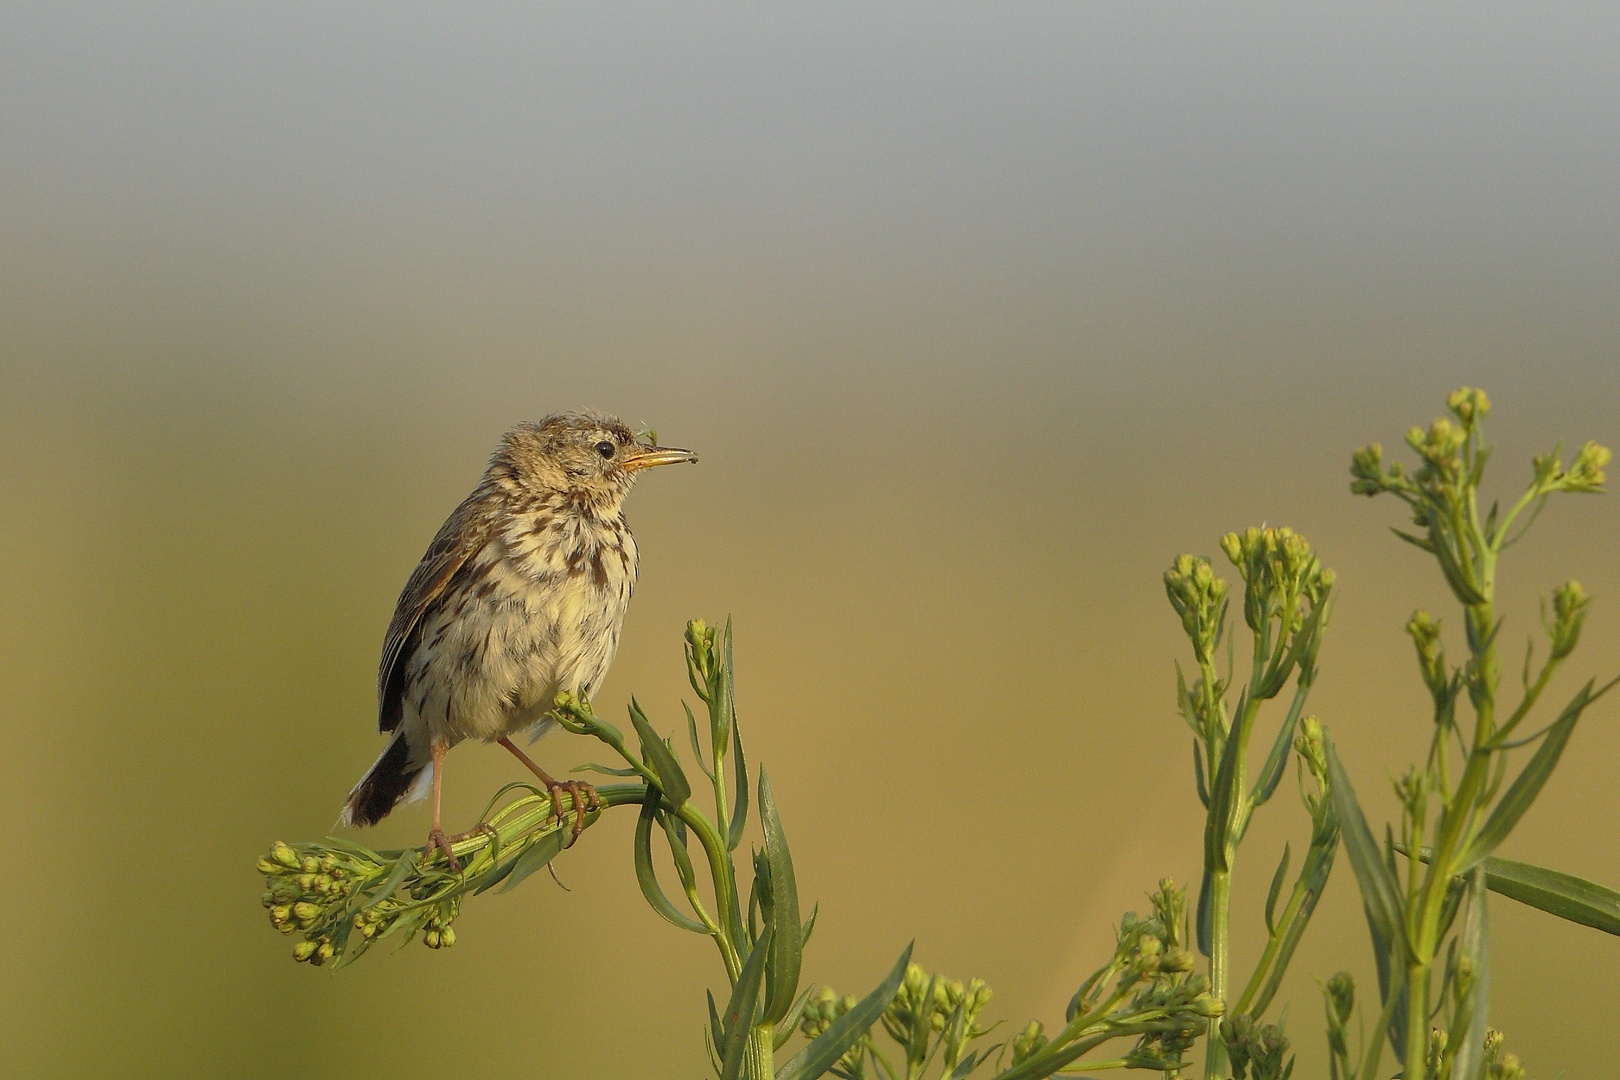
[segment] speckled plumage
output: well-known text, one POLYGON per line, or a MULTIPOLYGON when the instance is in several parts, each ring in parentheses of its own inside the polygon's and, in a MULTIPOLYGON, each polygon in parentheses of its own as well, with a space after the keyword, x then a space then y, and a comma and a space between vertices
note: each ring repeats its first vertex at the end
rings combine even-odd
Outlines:
POLYGON ((394 734, 386 750, 348 796, 340 819, 343 824, 372 824, 403 800, 423 797, 432 783, 434 742, 445 749, 471 737, 492 743, 527 731, 535 739, 550 726, 542 717, 561 690, 589 697, 601 683, 617 649, 622 620, 636 579, 638 552, 620 507, 641 467, 696 458, 688 452, 639 444, 627 427, 611 417, 571 412, 520 425, 506 433, 478 486, 441 527, 399 598, 384 644, 378 680, 380 730, 394 734))

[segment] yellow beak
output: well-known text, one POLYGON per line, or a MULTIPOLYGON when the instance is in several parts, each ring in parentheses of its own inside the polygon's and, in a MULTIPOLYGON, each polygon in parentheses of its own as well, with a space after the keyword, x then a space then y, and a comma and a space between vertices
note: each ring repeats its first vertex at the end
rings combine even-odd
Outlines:
POLYGON ((622 467, 628 470, 638 470, 663 465, 685 462, 695 463, 698 459, 696 454, 689 450, 671 447, 652 447, 639 444, 629 449, 621 462, 622 467))

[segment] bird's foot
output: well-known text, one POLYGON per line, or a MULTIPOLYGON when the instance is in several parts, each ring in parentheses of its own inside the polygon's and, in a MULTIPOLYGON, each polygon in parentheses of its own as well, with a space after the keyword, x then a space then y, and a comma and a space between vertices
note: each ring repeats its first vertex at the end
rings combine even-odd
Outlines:
POLYGON ((450 845, 486 832, 493 838, 498 838, 498 833, 494 826, 486 822, 482 822, 474 828, 458 834, 447 836, 439 829, 434 829, 429 835, 428 842, 424 849, 424 861, 431 859, 434 849, 442 850, 447 857, 450 870, 459 874, 461 867, 454 855, 450 845))
POLYGON ((451 849, 452 840, 436 825, 430 832, 423 853, 424 863, 432 860, 435 849, 441 850, 446 858, 450 870, 454 873, 460 873, 461 865, 451 849))
POLYGON ((574 780, 563 781, 547 778, 545 785, 552 800, 553 810, 560 826, 562 818, 558 796, 560 791, 567 791, 571 796, 573 817, 572 832, 566 848, 571 847, 578 838, 584 826, 584 817, 587 812, 596 812, 600 807, 600 801, 595 788, 587 782, 574 780))

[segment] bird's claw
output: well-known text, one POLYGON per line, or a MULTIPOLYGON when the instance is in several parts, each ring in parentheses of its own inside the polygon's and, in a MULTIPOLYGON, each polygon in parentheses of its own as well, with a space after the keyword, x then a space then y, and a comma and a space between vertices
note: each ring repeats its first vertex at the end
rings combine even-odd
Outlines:
POLYGON ((574 819, 570 838, 564 849, 571 847, 578 838, 584 826, 584 817, 587 812, 594 812, 600 809, 600 801, 595 788, 587 782, 575 780, 563 781, 550 780, 546 785, 552 801, 553 811, 560 825, 562 821, 562 814, 558 798, 559 791, 567 791, 571 796, 574 819))
POLYGON ((454 873, 460 873, 461 865, 452 850, 450 840, 439 827, 435 827, 430 831, 427 842, 424 848, 424 861, 431 861, 435 849, 441 850, 446 858, 450 870, 454 873))

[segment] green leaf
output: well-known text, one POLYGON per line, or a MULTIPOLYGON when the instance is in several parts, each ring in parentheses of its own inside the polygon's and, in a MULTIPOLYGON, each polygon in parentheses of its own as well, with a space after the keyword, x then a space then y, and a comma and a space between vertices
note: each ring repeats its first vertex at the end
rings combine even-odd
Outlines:
POLYGON ((724 1043, 724 1031, 712 992, 706 990, 707 1001, 710 1021, 710 1027, 706 1040, 716 1072, 720 1071, 723 1065, 719 1058, 719 1049, 724 1043))
POLYGON ((634 864, 638 883, 644 896, 656 912, 673 925, 693 932, 707 934, 709 930, 701 923, 677 909, 663 891, 657 879, 651 856, 651 829, 659 809, 659 793, 649 784, 647 796, 642 805, 634 840, 634 864))
POLYGON ((1205 777, 1201 744, 1199 739, 1195 737, 1193 744, 1195 767, 1195 773, 1197 792, 1202 804, 1207 810, 1210 804, 1210 797, 1205 777))
POLYGON ((632 722, 640 738, 644 762, 650 764, 657 776, 665 798, 673 809, 678 810, 692 794, 690 784, 670 747, 652 728, 637 702, 633 697, 628 709, 632 722))
POLYGON ((1400 890, 1370 829, 1331 739, 1324 739, 1330 782, 1330 791, 1341 827, 1341 836, 1361 890, 1368 917, 1385 949, 1398 949, 1397 956, 1404 962, 1406 942, 1400 890))
POLYGON ((788 1012, 776 1025, 773 1035, 773 1049, 779 1049, 791 1036, 802 1016, 804 1008, 815 987, 807 984, 788 1012))
POLYGON ((1211 803, 1207 817, 1205 848, 1205 866, 1207 871, 1225 872, 1230 870, 1229 849, 1232 829, 1240 796, 1237 790, 1236 769, 1242 740, 1238 729, 1245 711, 1241 696, 1238 720, 1228 734, 1211 791, 1211 803))
POLYGON ((876 1023, 895 996, 903 980, 912 952, 912 945, 908 945, 891 971, 877 987, 847 1012, 833 1021, 822 1034, 810 1042, 776 1073, 775 1080, 812 1080, 823 1075, 876 1023))
POLYGON ((1280 895, 1291 857, 1291 845, 1285 842, 1285 849, 1274 875, 1269 888, 1265 908, 1265 923, 1269 933, 1275 933, 1274 915, 1276 903, 1280 895))
POLYGON ((698 738, 695 716, 687 703, 683 699, 682 706, 688 721, 690 743, 694 753, 694 757, 701 771, 713 782, 714 774, 705 763, 705 756, 700 746, 698 738))
POLYGON ((1594 682, 1588 681, 1548 729, 1540 746, 1494 807, 1489 817, 1455 868, 1456 873, 1465 874, 1496 848, 1508 835, 1536 798, 1558 762, 1576 723, 1590 700, 1594 682))
POLYGON ((753 1025, 760 994, 766 960, 770 950, 771 935, 769 929, 756 943, 742 967, 722 1019, 725 1037, 721 1052, 723 1065, 720 1080, 738 1080, 742 1075, 749 1032, 753 1025))
POLYGON ((1262 766, 1255 785, 1251 792, 1251 800, 1256 807, 1262 805, 1271 798, 1286 770, 1289 752, 1292 747, 1298 719, 1306 697, 1305 688, 1301 687, 1295 694, 1285 719, 1262 766))
POLYGON ((359 910, 368 909, 392 897, 398 890, 411 871, 415 868, 418 853, 414 850, 408 850, 400 855, 389 875, 379 888, 359 910))
POLYGON ((759 782, 759 808, 765 843, 765 856, 769 863, 772 900, 770 915, 773 946, 768 969, 768 988, 764 1008, 764 1022, 775 1024, 785 1016, 798 990, 802 951, 802 933, 794 868, 767 774, 762 767, 759 782))
POLYGON ((733 708, 732 715, 733 746, 735 750, 734 761, 734 777, 736 790, 727 840, 728 850, 735 850, 739 844, 747 821, 749 805, 749 781, 741 737, 733 708))
POLYGON ((657 816, 668 841, 671 854, 684 889, 690 890, 695 888, 695 875, 686 840, 686 830, 683 823, 677 818, 665 813, 659 812, 657 816))
POLYGON ((1206 866, 1201 882, 1195 918, 1196 941, 1200 953, 1207 957, 1211 956, 1211 946, 1213 930, 1212 923, 1212 873, 1206 866))
POLYGON ((1490 890, 1563 919, 1620 936, 1620 893, 1576 876, 1533 865, 1492 856, 1483 861, 1487 886, 1490 890))
POLYGON ((502 893, 511 891, 528 876, 547 864, 567 846, 567 837, 571 835, 571 829, 560 828, 539 838, 513 860, 512 869, 504 876, 504 882, 498 891, 502 893))
POLYGON ((1331 844, 1323 847, 1313 847, 1308 851, 1300 879, 1305 883, 1304 895, 1292 921, 1286 925, 1266 980, 1246 1010, 1258 1019, 1265 1011, 1278 989, 1289 967, 1292 955, 1302 937, 1328 881, 1339 839, 1335 836, 1331 844))
POLYGON ((594 763, 588 763, 574 767, 570 771, 574 773, 593 772, 601 774, 623 777, 641 777, 640 771, 633 768, 622 768, 610 767, 594 763))
POLYGON ((812 911, 809 916, 805 921, 801 929, 801 950, 807 946, 811 938, 816 922, 817 916, 819 909, 819 903, 813 906, 812 911))
POLYGON ((1469 910, 1463 934, 1463 947, 1472 964, 1472 987, 1466 999, 1467 1022, 1465 1031, 1459 1032, 1455 1023, 1452 1032, 1457 1051, 1450 1074, 1460 1080, 1473 1080, 1481 1071, 1489 1001, 1488 954, 1487 871, 1481 865, 1469 877, 1469 910))

